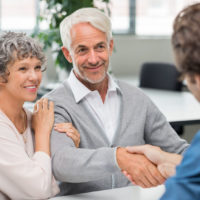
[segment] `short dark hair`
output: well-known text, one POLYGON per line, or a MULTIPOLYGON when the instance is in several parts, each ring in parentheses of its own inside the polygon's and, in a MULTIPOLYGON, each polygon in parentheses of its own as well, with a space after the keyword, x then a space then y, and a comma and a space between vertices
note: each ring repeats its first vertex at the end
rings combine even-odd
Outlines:
POLYGON ((175 55, 176 62, 177 68, 183 75, 187 74, 192 76, 195 74, 200 74, 200 3, 198 3, 187 7, 180 12, 175 19, 173 28, 172 43, 173 48, 175 55))

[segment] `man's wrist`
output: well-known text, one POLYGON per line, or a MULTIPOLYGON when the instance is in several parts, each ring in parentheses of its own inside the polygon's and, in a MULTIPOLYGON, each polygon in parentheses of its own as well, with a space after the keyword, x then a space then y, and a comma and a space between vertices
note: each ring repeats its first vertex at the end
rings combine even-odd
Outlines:
POLYGON ((127 150, 126 149, 122 147, 118 147, 116 150, 116 157, 117 163, 119 167, 121 170, 125 170, 124 167, 124 162, 126 158, 125 157, 126 152, 127 154, 127 150))

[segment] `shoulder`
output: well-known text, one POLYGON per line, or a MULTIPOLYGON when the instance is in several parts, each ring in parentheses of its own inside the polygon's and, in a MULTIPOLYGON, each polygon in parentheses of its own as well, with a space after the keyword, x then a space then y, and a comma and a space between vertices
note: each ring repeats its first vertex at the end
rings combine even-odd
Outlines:
POLYGON ((58 85, 58 87, 47 94, 44 96, 49 99, 49 100, 54 102, 54 112, 57 117, 65 117, 65 119, 69 119, 68 118, 70 114, 68 113, 72 113, 76 110, 79 110, 78 106, 79 106, 76 102, 71 89, 66 79, 59 87, 58 85))
POLYGON ((65 81, 60 85, 56 88, 51 91, 52 92, 47 93, 44 97, 45 97, 54 102, 62 102, 67 100, 68 99, 73 97, 73 95, 69 85, 67 81, 67 80, 65 81))
POLYGON ((1 132, 0 136, 0 140, 5 142, 7 141, 11 141, 9 140, 15 141, 16 139, 16 129, 13 123, 7 118, 1 115, 0 118, 0 128, 1 132))
POLYGON ((2 131, 2 128, 11 127, 13 126, 13 124, 9 118, 1 111, 0 112, 0 126, 2 131))
POLYGON ((122 95, 123 96, 125 97, 123 98, 127 98, 134 99, 134 101, 149 101, 151 102, 150 98, 142 91, 143 90, 135 86, 129 84, 123 81, 118 80, 116 81, 120 88, 122 95))

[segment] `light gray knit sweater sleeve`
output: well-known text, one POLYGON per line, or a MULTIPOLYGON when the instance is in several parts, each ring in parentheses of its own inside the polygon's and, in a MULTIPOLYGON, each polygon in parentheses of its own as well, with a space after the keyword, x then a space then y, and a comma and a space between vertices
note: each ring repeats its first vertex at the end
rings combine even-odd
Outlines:
POLYGON ((67 141, 66 136, 60 134, 57 138, 57 133, 53 133, 53 137, 56 137, 52 139, 53 163, 53 172, 57 180, 64 182, 69 182, 74 183, 79 182, 86 182, 100 179, 109 175, 115 172, 119 171, 115 159, 115 149, 109 148, 103 147, 105 148, 93 149, 86 149, 71 147, 70 146, 71 141, 67 141))
MULTIPOLYGON (((64 182, 70 182, 74 183, 79 182, 86 182, 100 179, 107 176, 119 171, 116 161, 116 155, 115 157, 116 150, 115 148, 105 147, 98 148, 96 149, 76 148, 72 140, 64 134, 56 133, 58 132, 52 131, 51 147, 52 151, 53 173, 57 180, 64 182)), ((65 119, 64 121, 66 121, 66 117, 65 119)), ((55 116, 58 117, 58 115, 55 116)))
POLYGON ((47 95, 47 98, 54 101, 55 113, 55 123, 66 122, 71 122, 78 130, 80 134, 81 138, 80 147, 76 148, 71 138, 67 137, 66 134, 60 133, 53 130, 51 137, 51 144, 52 162, 53 172, 55 177, 58 181, 75 183, 79 182, 85 182, 97 180, 112 174, 120 171, 116 161, 116 148, 111 148, 105 144, 101 144, 101 138, 98 138, 99 133, 98 126, 94 126, 91 118, 87 120, 88 116, 86 114, 84 109, 81 104, 80 109, 75 106, 79 106, 74 103, 73 97, 69 90, 63 87, 59 88, 47 95), (87 137, 87 134, 94 134, 94 136, 87 137), (90 141, 94 139, 98 141, 90 141), (96 145, 92 149, 93 144, 96 145), (81 116, 83 120, 79 119, 81 116))

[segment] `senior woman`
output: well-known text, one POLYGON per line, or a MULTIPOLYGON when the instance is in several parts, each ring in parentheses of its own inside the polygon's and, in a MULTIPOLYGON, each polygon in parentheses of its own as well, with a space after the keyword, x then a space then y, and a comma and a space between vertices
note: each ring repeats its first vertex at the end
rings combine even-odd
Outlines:
MULTIPOLYGON (((36 99, 38 90, 42 77, 42 73, 44 69, 45 57, 38 42, 22 33, 7 32, 0 35, 0 198, 17 199, 45 199, 55 195, 59 190, 55 181, 52 175, 51 167, 50 148, 50 135, 54 120, 54 107, 53 102, 48 102, 48 99, 43 98, 36 102, 33 114, 23 107, 24 101, 32 101, 36 99), (33 135, 31 128, 35 131, 33 135)), ((80 137, 76 129, 70 124, 61 123, 54 127, 61 132, 66 132, 68 136, 72 138, 78 148, 80 137)))

